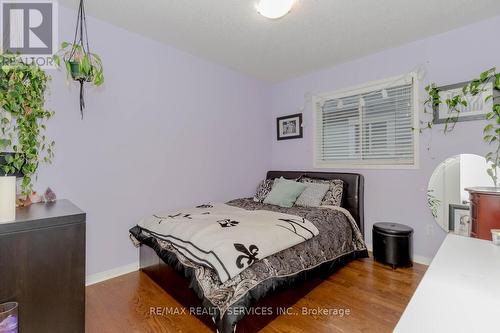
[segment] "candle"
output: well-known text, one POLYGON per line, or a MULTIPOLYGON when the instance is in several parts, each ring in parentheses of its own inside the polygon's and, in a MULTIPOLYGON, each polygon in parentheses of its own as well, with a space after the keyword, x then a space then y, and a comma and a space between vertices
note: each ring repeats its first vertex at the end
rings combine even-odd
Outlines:
POLYGON ((0 176, 0 223, 15 221, 16 207, 16 177, 12 176, 0 176))

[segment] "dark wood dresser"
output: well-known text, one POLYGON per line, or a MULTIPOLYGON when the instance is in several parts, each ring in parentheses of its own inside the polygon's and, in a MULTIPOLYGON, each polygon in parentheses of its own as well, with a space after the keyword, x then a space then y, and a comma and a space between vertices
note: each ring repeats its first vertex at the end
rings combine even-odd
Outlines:
POLYGON ((466 190, 470 193, 471 211, 471 237, 487 240, 492 240, 491 229, 500 229, 500 188, 477 187, 475 188, 467 188, 466 190))
POLYGON ((0 302, 15 301, 19 303, 19 333, 69 333, 83 333, 85 329, 85 250, 86 214, 68 200, 60 200, 49 204, 36 204, 17 210, 16 221, 9 223, 0 224, 0 302))

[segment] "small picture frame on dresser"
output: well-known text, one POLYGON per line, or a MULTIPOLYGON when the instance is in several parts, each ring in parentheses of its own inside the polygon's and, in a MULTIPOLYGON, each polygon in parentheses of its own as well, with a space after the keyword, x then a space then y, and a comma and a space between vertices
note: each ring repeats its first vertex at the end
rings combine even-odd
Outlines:
POLYGON ((463 236, 470 237, 471 233, 471 225, 470 208, 468 205, 454 204, 449 204, 449 231, 455 234, 463 236))
POLYGON ((296 139, 303 138, 302 114, 295 114, 293 115, 285 116, 277 118, 277 140, 279 141, 283 140, 296 139))

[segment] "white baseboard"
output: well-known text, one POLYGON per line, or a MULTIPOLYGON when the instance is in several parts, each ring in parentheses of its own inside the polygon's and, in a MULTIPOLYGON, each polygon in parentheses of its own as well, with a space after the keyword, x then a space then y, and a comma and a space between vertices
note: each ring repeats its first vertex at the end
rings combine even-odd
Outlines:
MULTIPOLYGON (((418 255, 413 255, 413 262, 420 264, 426 265, 428 266, 432 262, 432 258, 427 257, 418 255)), ((368 251, 372 252, 373 249, 372 244, 370 244, 366 243, 366 244, 368 251)))
POLYGON ((433 259, 432 258, 416 255, 414 255, 414 259, 413 257, 414 262, 425 265, 429 266, 431 263, 433 259))
POLYGON ((135 262, 124 266, 118 267, 105 271, 89 275, 86 276, 86 286, 98 283, 113 278, 126 274, 139 270, 139 262, 135 262))
MULTIPOLYGON (((86 278, 86 286, 94 284, 126 274, 139 270, 139 262, 135 262, 124 266, 118 267, 105 271, 89 275, 86 278)), ((414 255, 413 261, 420 264, 428 265, 432 262, 432 258, 430 258, 418 255, 414 255)), ((366 243, 368 251, 372 252, 372 244, 366 243)))

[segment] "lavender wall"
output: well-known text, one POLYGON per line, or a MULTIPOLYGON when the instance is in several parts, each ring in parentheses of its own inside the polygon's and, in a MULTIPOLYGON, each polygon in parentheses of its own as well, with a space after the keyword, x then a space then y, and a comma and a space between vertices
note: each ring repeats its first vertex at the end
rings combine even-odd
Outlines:
MULTIPOLYGON (((313 169, 312 125, 311 108, 304 100, 305 93, 318 93, 332 91, 410 72, 422 64, 427 71, 421 87, 433 81, 443 85, 465 81, 476 76, 483 70, 499 64, 500 45, 498 41, 498 31, 500 31, 500 16, 496 18, 412 43, 331 68, 278 84, 272 88, 272 115, 276 117, 297 112, 305 105, 304 114, 305 136, 303 140, 294 140, 278 142, 274 139, 272 145, 272 168, 277 169, 290 169, 305 170, 313 169)), ((484 154, 488 148, 481 142, 483 121, 459 123, 454 133, 445 136, 437 129, 420 137, 420 168, 416 170, 345 170, 363 173, 366 179, 366 218, 367 242, 371 244, 371 225, 379 221, 393 221, 411 225, 415 230, 415 255, 429 258, 433 256, 446 235, 435 223, 426 204, 426 191, 428 181, 434 169, 442 160, 455 154, 466 153, 484 154), (426 149, 430 143, 431 151, 426 149)), ((425 98, 422 90, 421 98, 425 98)))
MULTIPOLYGON (((47 106, 57 112, 55 118, 48 123, 49 134, 57 143, 56 157, 52 166, 42 167, 36 187, 41 190, 50 185, 61 198, 69 198, 87 212, 87 275, 138 262, 138 253, 128 238, 128 229, 145 216, 155 211, 173 209, 208 201, 222 201, 251 194, 270 166, 271 118, 268 110, 270 86, 161 44, 94 19, 89 19, 89 32, 92 43, 91 47, 103 57, 106 82, 103 88, 89 90, 86 97, 87 107, 84 120, 80 120, 78 109, 78 87, 74 83, 66 84, 64 71, 50 71, 53 80, 47 106)), ((71 40, 76 12, 60 7, 60 28, 61 40, 71 40)))
MULTIPOLYGON (((494 41, 500 26, 499 18, 437 36, 296 79, 271 86, 140 36, 90 18, 89 26, 93 49, 100 53, 105 65, 106 84, 102 87, 87 92, 87 111, 83 122, 78 115, 78 89, 74 83, 66 84, 63 71, 50 71, 53 79, 47 105, 56 111, 56 116, 49 124, 49 135, 58 142, 54 165, 42 167, 36 187, 41 190, 50 185, 63 198, 69 198, 87 212, 87 274, 94 274, 136 262, 139 254, 128 239, 127 230, 142 217, 154 211, 173 209, 207 201, 221 201, 251 194, 267 169, 312 169, 311 111, 308 105, 305 110, 305 139, 275 142, 273 117, 295 112, 303 106, 305 93, 329 91, 408 72, 421 63, 428 69, 424 84, 431 80, 444 84, 466 80, 497 61, 500 45, 484 41, 494 41), (468 48, 458 50, 454 43, 464 43, 468 48)), ((419 170, 357 170, 366 176, 366 213, 368 230, 375 221, 399 221, 415 227, 415 253, 428 257, 432 256, 445 235, 434 223, 426 205, 426 186, 433 169, 446 157, 460 153, 483 153, 487 150, 481 143, 481 121, 461 124, 454 133, 445 137, 436 132, 421 137, 421 166, 419 170), (432 140, 432 151, 426 152, 425 145, 432 140)), ((60 7, 60 40, 71 40, 76 12, 60 7)))

